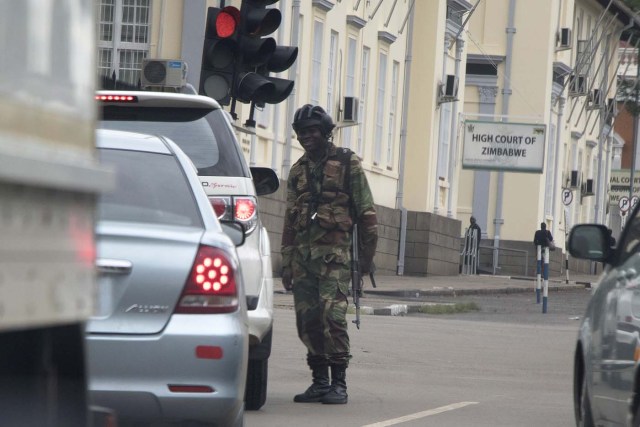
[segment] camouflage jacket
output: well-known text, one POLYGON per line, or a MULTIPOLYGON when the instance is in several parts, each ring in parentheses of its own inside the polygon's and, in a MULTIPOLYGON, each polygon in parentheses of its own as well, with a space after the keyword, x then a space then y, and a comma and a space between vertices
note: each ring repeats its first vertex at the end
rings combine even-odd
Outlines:
POLYGON ((317 163, 310 160, 306 153, 292 166, 287 183, 287 200, 281 250, 283 267, 289 267, 295 253, 303 259, 314 259, 322 257, 342 263, 350 262, 351 233, 354 217, 359 225, 361 264, 370 265, 376 250, 377 240, 377 218, 372 194, 358 156, 349 150, 337 147, 330 142, 326 157, 317 163), (349 164, 340 160, 349 155, 349 164))

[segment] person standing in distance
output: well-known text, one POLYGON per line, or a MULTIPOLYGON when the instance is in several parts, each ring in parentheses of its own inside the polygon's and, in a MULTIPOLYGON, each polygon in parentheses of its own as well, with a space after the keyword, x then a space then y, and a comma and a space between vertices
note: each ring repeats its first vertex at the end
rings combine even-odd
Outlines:
POLYGON ((358 156, 350 150, 336 147, 332 141, 332 131, 335 126, 331 118, 321 107, 307 104, 295 111, 292 127, 305 152, 291 168, 287 182, 287 198, 281 249, 282 259, 282 279, 284 288, 293 292, 298 335, 307 349, 307 363, 312 372, 312 383, 306 391, 293 397, 295 402, 321 402, 327 404, 345 404, 348 400, 346 381, 346 370, 351 358, 346 316, 350 281, 351 242, 353 224, 358 223, 360 266, 362 275, 370 271, 377 244, 377 218, 372 194, 358 156))
POLYGON ((553 242, 553 237, 550 231, 546 229, 546 223, 542 222, 540 225, 540 229, 535 232, 533 242, 535 246, 541 246, 544 248, 549 246, 549 242, 553 242))
POLYGON ((481 238, 481 229, 477 222, 475 217, 471 215, 470 220, 470 225, 467 231, 467 236, 468 242, 472 243, 474 240, 474 233, 475 235, 475 251, 476 257, 475 262, 476 274, 479 274, 478 265, 479 267, 479 250, 481 238))

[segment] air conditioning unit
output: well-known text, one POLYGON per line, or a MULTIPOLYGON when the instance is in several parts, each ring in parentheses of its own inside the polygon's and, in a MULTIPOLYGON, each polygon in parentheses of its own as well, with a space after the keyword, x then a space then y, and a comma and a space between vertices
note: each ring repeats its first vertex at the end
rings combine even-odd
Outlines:
POLYGON ((581 175, 580 171, 575 170, 571 170, 569 174, 568 181, 567 179, 570 188, 578 188, 580 185, 581 179, 581 175))
POLYGON ((582 96, 587 94, 588 84, 587 77, 582 75, 571 75, 569 82, 569 94, 572 96, 582 96))
POLYGON ((602 99, 601 93, 602 93, 600 89, 594 89, 589 93, 588 100, 587 109, 591 109, 592 110, 600 108, 602 99))
POLYGON ((359 105, 358 98, 350 96, 345 96, 343 102, 343 113, 342 120, 345 122, 358 122, 358 115, 359 105))
POLYGON ((454 75, 447 75, 444 83, 439 84, 439 103, 457 101, 457 98, 459 81, 458 77, 454 75))
POLYGON ((149 59, 144 59, 142 64, 141 81, 142 87, 182 87, 186 85, 187 63, 181 60, 149 59))
POLYGON ((561 28, 558 35, 558 44, 560 49, 569 49, 571 46, 571 29, 569 28, 561 28))
POLYGON ((585 183, 582 184, 582 196, 590 196, 594 195, 594 184, 593 179, 587 179, 585 183))

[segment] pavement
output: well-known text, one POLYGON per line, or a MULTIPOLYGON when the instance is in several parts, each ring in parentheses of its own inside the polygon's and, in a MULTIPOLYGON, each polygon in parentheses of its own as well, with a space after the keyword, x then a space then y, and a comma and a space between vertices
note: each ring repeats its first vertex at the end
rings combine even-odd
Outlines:
MULTIPOLYGON (((363 294, 360 300, 361 314, 384 315, 401 315, 412 312, 418 311, 425 305, 434 305, 428 298, 436 296, 453 296, 529 292, 535 293, 536 285, 536 277, 481 275, 431 276, 418 277, 414 276, 375 276, 377 287, 373 287, 369 277, 364 278, 363 294)), ((574 275, 570 273, 567 278, 566 274, 560 277, 551 277, 548 281, 548 289, 549 293, 567 290, 589 288, 598 281, 599 275, 574 275)), ((284 290, 280 278, 274 278, 274 307, 293 309, 293 298, 292 293, 284 290)), ((348 303, 352 303, 351 296, 348 303)))

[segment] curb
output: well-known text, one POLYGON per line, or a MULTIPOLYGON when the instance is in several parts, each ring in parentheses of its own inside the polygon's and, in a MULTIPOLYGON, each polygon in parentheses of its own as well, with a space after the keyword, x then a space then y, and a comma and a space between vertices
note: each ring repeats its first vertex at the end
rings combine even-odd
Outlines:
MULTIPOLYGON (((491 288, 473 289, 465 288, 461 289, 447 288, 437 289, 437 288, 426 290, 422 289, 408 290, 368 290, 364 291, 363 295, 382 296, 405 298, 417 298, 433 296, 450 296, 454 297, 458 296, 471 295, 500 294, 507 294, 531 292, 535 290, 533 287, 503 287, 501 288, 491 288)), ((555 292, 568 290, 583 289, 590 287, 590 283, 586 282, 582 284, 566 285, 549 285, 547 290, 555 292)))

